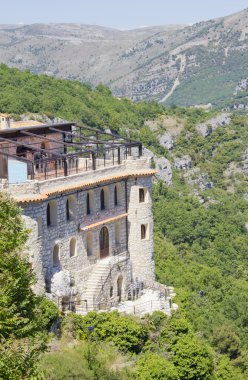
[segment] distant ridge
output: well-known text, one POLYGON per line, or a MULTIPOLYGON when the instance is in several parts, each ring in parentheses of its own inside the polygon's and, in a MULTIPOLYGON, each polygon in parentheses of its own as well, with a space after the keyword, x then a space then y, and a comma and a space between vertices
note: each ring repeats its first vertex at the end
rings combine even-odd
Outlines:
POLYGON ((75 79, 95 85, 101 82, 109 86, 113 93, 119 97, 129 97, 135 100, 152 100, 179 105, 210 104, 217 105, 225 104, 233 97, 239 82, 248 78, 248 9, 228 16, 190 25, 170 25, 139 28, 132 30, 121 30, 93 25, 63 24, 0 25, 0 62, 23 69, 28 69, 35 73, 43 73, 63 78, 75 79))

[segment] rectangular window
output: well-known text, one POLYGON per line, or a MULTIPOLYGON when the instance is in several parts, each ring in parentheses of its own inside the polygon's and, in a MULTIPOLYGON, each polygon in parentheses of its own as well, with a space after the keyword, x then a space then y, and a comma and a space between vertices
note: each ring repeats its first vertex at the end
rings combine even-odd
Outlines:
POLYGON ((141 203, 145 201, 145 192, 143 188, 140 188, 139 191, 139 202, 141 203))
POLYGON ((143 224, 141 226, 141 240, 143 240, 147 239, 147 225, 143 224))

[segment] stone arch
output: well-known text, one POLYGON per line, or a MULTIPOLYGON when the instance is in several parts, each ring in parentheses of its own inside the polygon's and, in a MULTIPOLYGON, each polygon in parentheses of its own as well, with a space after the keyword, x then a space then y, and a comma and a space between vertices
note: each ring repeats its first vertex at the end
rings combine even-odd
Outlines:
POLYGON ((117 280, 117 292, 118 302, 121 302, 122 298, 122 293, 123 281, 123 277, 124 276, 120 275, 117 280))
POLYGON ((66 217, 67 221, 72 220, 75 218, 76 212, 76 199, 74 195, 70 195, 67 197, 66 204, 66 217))
POLYGON ((60 264, 60 249, 58 244, 55 244, 53 248, 53 254, 52 252, 53 256, 52 255, 53 263, 54 268, 55 266, 59 266, 60 264))
POLYGON ((86 241, 87 245, 87 256, 92 256, 93 254, 93 234, 92 232, 88 232, 87 235, 87 243, 86 241))
POLYGON ((77 254, 77 239, 74 237, 70 239, 70 257, 76 256, 77 254))
POLYGON ((47 219, 47 226, 53 226, 57 225, 57 203, 54 199, 53 201, 50 201, 47 205, 46 213, 47 219))
POLYGON ((99 237, 100 243, 100 259, 104 258, 108 256, 109 256, 109 232, 107 227, 105 226, 101 228, 100 235, 100 239, 99 237))

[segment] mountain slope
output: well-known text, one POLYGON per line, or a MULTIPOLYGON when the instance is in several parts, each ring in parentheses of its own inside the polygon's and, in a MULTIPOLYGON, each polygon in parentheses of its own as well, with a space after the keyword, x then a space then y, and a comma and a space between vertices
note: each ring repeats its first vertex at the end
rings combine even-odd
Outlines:
POLYGON ((0 61, 22 69, 27 68, 36 73, 46 73, 64 78, 75 79, 96 85, 100 82, 107 84, 117 97, 128 96, 134 100, 149 99, 179 105, 206 104, 210 102, 217 105, 228 103, 233 96, 236 87, 240 81, 248 78, 248 68, 247 64, 248 52, 247 46, 248 38, 248 9, 233 15, 188 26, 181 25, 152 27, 126 31, 121 31, 103 27, 74 24, 39 24, 19 26, 1 25, 0 30, 0 61))

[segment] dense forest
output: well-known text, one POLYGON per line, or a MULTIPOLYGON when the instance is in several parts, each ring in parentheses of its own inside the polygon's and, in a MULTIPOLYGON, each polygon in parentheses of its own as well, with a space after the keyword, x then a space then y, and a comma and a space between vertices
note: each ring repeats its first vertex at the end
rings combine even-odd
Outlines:
POLYGON ((0 195, 0 306, 0 378, 5 379, 135 379, 140 380, 161 379, 209 379, 220 380, 247 379, 248 373, 248 271, 247 258, 248 236, 246 225, 248 221, 247 175, 243 169, 243 156, 247 147, 248 119, 245 115, 233 114, 229 124, 220 126, 205 138, 197 132, 196 126, 215 116, 218 112, 173 107, 165 108, 154 103, 133 104, 128 99, 114 99, 107 88, 100 84, 95 90, 78 82, 60 80, 42 75, 37 76, 0 65, 0 112, 10 112, 16 119, 21 114, 34 113, 52 118, 57 117, 104 129, 110 128, 139 139, 159 156, 166 156, 172 164, 175 158, 189 155, 192 160, 192 169, 186 171, 173 168, 173 183, 169 186, 159 179, 154 182, 155 255, 157 279, 161 282, 175 287, 177 295, 175 300, 180 308, 169 320, 163 313, 158 312, 140 319, 115 313, 90 313, 85 317, 74 315, 62 316, 54 305, 47 300, 32 293, 31 286, 35 280, 27 263, 20 256, 27 233, 20 221, 20 212, 12 201, 0 195), (168 131, 162 117, 168 117, 180 125, 180 131, 174 139, 174 146, 171 151, 160 145, 159 138, 162 132, 168 131), (212 188, 200 188, 196 180, 199 175, 207 173, 212 188), (148 127, 147 120, 157 121, 157 128, 148 127), (54 336, 50 331, 56 320, 58 326, 54 336), (88 326, 94 326, 94 330, 89 330, 88 326))

